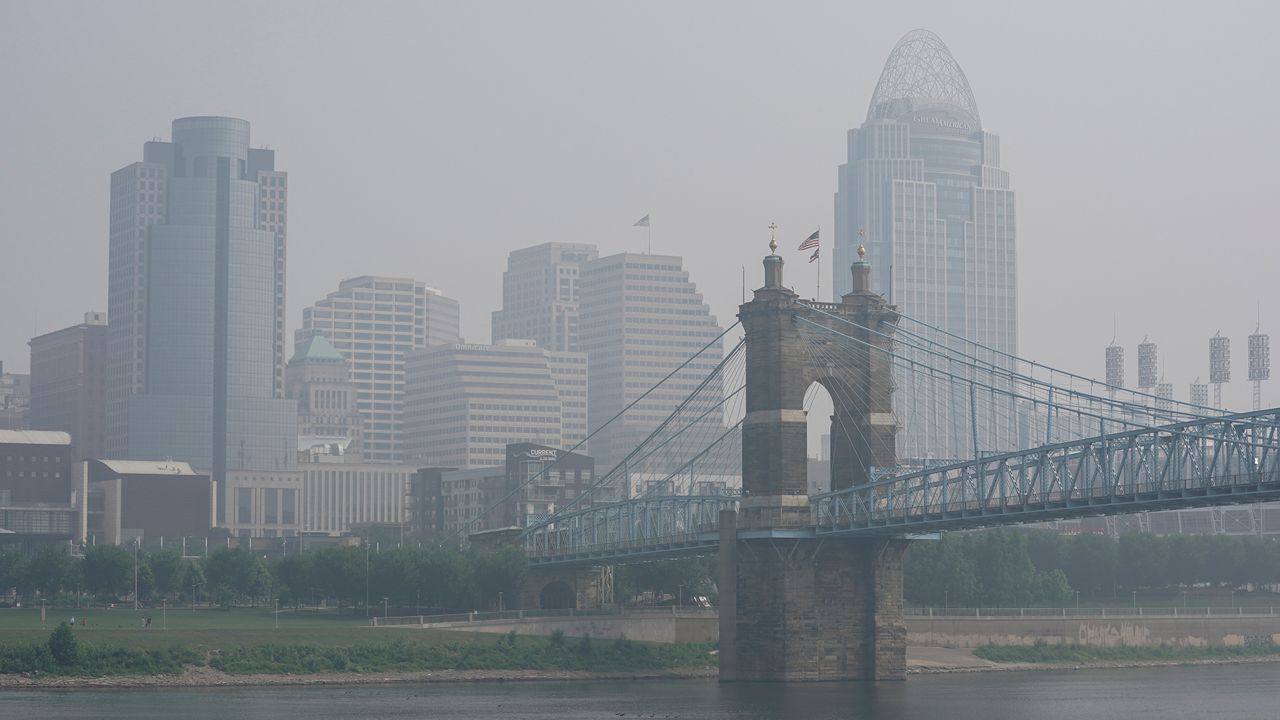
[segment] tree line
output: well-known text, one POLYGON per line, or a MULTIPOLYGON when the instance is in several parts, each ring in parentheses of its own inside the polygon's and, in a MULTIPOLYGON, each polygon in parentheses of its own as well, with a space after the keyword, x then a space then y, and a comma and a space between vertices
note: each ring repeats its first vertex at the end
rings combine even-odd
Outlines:
POLYGON ((194 598, 224 606, 280 603, 285 606, 335 601, 340 609, 369 602, 419 610, 447 612, 496 608, 503 595, 509 608, 518 602, 526 584, 527 558, 516 548, 485 552, 439 547, 404 547, 373 552, 366 547, 344 546, 269 558, 244 548, 219 549, 202 558, 186 558, 172 550, 146 552, 108 544, 88 547, 82 557, 72 556, 63 546, 48 545, 28 557, 14 553, 0 554, 0 597, 13 592, 20 598, 44 597, 71 603, 79 597, 105 603, 135 596, 142 603, 189 602, 194 598))
POLYGON ((1126 534, 1116 538, 1096 534, 1064 535, 1051 531, 1004 529, 973 533, 945 534, 937 541, 917 541, 910 546, 904 569, 904 590, 908 603, 933 606, 990 607, 1064 606, 1075 601, 1077 591, 1084 598, 1110 598, 1136 590, 1200 587, 1262 588, 1280 583, 1280 541, 1255 536, 1126 534))

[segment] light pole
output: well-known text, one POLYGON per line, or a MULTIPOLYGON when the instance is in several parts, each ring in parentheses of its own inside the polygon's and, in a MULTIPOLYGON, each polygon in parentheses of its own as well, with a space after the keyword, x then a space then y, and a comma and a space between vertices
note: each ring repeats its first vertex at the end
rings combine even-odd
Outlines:
POLYGON ((1130 592, 1132 592, 1133 600, 1133 607, 1136 612, 1136 608, 1137 610, 1136 597, 1137 592, 1138 591, 1134 590, 1130 592))
POLYGON ((503 591, 499 591, 499 611, 500 613, 504 611, 504 595, 503 591))
POLYGON ((1236 607, 1235 599, 1236 591, 1235 589, 1232 589, 1231 594, 1231 607, 1234 608, 1236 607))
POLYGON ((162 630, 167 630, 167 597, 162 600, 162 630))
POLYGON ((279 628, 279 618, 278 597, 273 597, 273 603, 274 625, 276 630, 280 629, 279 628))
POLYGON ((1074 591, 1075 597, 1075 605, 1077 612, 1080 607, 1080 591, 1074 591))
POLYGON ((1182 604, 1184 611, 1187 609, 1187 591, 1183 590, 1182 593, 1182 604))
POLYGON ((369 601, 369 546, 366 542, 365 546, 366 554, 366 586, 365 599, 366 617, 370 616, 369 601))
POLYGON ((949 588, 944 590, 944 611, 949 610, 949 588))
POLYGON ((139 609, 138 592, 138 552, 139 540, 135 536, 134 541, 135 548, 134 549, 134 587, 133 591, 134 599, 134 607, 135 611, 139 609))

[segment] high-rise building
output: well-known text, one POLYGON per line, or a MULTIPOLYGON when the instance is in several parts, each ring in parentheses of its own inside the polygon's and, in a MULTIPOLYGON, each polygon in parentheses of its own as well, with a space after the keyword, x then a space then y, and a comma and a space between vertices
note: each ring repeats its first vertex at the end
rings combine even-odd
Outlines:
POLYGON ((32 338, 29 342, 31 375, 30 424, 34 430, 64 431, 72 438, 71 456, 73 460, 105 457, 105 388, 107 337, 106 314, 102 312, 86 312, 82 323, 32 338))
POLYGON ((557 351, 578 351, 579 281, 582 265, 598 258, 596 246, 588 244, 551 242, 515 251, 508 256, 507 270, 503 274, 503 307, 492 315, 492 342, 510 339, 527 339, 535 341, 539 347, 557 351))
POLYGON ((405 432, 407 456, 412 464, 469 468, 502 464, 509 443, 534 443, 560 449, 572 449, 586 437, 584 388, 588 373, 586 354, 550 351, 538 347, 530 340, 505 340, 493 345, 458 344, 435 346, 408 354, 406 361, 405 432))
POLYGON ((337 290, 303 311, 303 327, 295 335, 295 342, 301 344, 314 334, 324 336, 351 365, 353 380, 358 390, 358 408, 363 421, 362 455, 367 462, 398 463, 402 454, 403 403, 405 380, 405 353, 433 345, 459 342, 459 307, 457 302, 420 282, 406 278, 363 276, 342 281, 337 290))
POLYGON ((283 237, 287 200, 287 177, 275 169, 274 151, 249 147, 249 122, 226 117, 188 117, 173 121, 171 142, 145 142, 142 161, 118 170, 112 176, 110 267, 108 307, 107 454, 139 459, 173 458, 210 471, 214 482, 224 479, 227 469, 288 469, 296 463, 296 405, 283 397, 283 237))
MULTIPOLYGON (((1015 205, 1007 171, 1000 168, 999 137, 983 129, 976 101, 965 75, 943 42, 928 30, 912 30, 893 49, 878 81, 863 125, 848 132, 847 161, 840 166, 835 204, 834 288, 837 298, 851 289, 850 267, 862 243, 876 275, 873 284, 906 316, 1001 352, 1013 354, 1017 349, 1017 303, 1015 205)), ((968 403, 958 383, 954 402, 943 403, 933 391, 914 393, 911 383, 899 383, 894 405, 902 430, 897 438, 900 458, 961 458, 973 449, 968 403)), ((1017 440, 1011 412, 993 412, 994 417, 977 416, 976 425, 987 430, 982 437, 982 450, 1008 449, 1017 440)))
POLYGON ((298 403, 299 452, 307 457, 313 454, 342 455, 350 462, 360 459, 363 421, 358 409, 358 389, 352 380, 349 362, 321 335, 315 335, 298 344, 286 368, 286 395, 298 403))
POLYGON ((589 446, 601 474, 608 472, 675 410, 718 365, 723 355, 722 344, 708 350, 611 424, 604 424, 718 337, 723 332, 677 256, 623 253, 586 262, 581 273, 579 344, 588 357, 589 425, 593 434, 589 446))

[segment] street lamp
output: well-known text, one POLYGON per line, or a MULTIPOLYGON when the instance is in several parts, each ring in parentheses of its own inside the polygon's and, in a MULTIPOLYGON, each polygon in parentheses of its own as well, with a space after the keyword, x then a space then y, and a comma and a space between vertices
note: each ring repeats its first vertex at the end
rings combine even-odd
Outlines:
POLYGON ((949 589, 944 589, 944 610, 949 610, 949 589))
POLYGON ((384 597, 383 599, 384 603, 384 618, 388 617, 388 597, 384 597))
POLYGON ((365 545, 366 555, 366 586, 365 599, 366 617, 369 617, 370 613, 369 602, 369 561, 370 563, 369 554, 369 546, 366 541, 365 545))
POLYGON ((138 585, 138 553, 139 541, 136 536, 134 539, 134 587, 133 591, 134 599, 134 609, 139 610, 138 585))
POLYGON ((279 618, 278 597, 273 597, 273 602, 274 624, 276 630, 280 629, 279 628, 279 618))
POLYGON ((1136 597, 1137 591, 1133 589, 1132 593, 1133 597, 1133 607, 1136 612, 1136 608, 1137 610, 1136 597))
POLYGON ((1236 605, 1235 600, 1236 590, 1232 588, 1231 595, 1231 608, 1235 608, 1236 605))
POLYGON ((1075 605, 1077 612, 1080 607, 1080 591, 1074 591, 1075 597, 1075 605))
POLYGON ((499 591, 499 611, 500 613, 504 611, 504 595, 503 591, 499 591))
POLYGON ((1182 593, 1182 604, 1184 611, 1187 609, 1187 591, 1183 590, 1182 593))

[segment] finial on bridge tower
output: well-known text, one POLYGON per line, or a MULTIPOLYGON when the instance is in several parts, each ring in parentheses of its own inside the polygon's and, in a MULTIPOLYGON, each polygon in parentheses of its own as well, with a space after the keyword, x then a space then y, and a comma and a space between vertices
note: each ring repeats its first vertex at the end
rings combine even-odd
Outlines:
POLYGON ((771 231, 771 237, 769 246, 772 253, 764 258, 765 288, 781 288, 783 284, 783 258, 776 253, 778 246, 776 235, 777 223, 771 223, 768 227, 771 231))
MULTIPOLYGON (((871 293, 871 265, 865 260, 866 254, 866 247, 861 241, 857 248, 858 259, 851 268, 853 278, 852 293, 871 293)), ((865 236, 865 229, 859 229, 858 234, 860 239, 865 236)))

